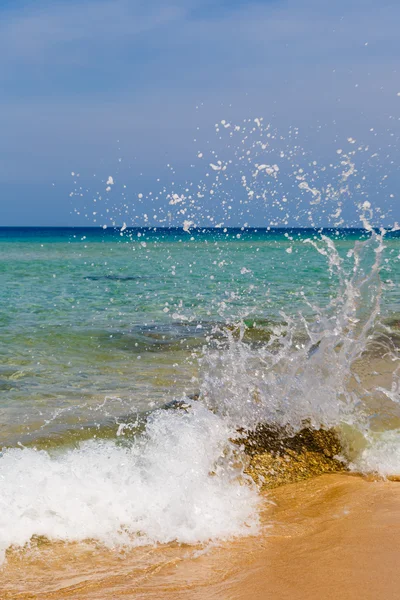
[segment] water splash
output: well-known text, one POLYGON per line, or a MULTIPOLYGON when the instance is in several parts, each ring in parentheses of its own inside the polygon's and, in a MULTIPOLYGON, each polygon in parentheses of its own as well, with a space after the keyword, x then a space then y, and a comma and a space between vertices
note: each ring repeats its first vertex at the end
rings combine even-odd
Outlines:
POLYGON ((393 342, 393 330, 381 319, 381 302, 384 286, 380 276, 385 245, 385 229, 378 232, 370 228, 370 236, 365 241, 357 241, 346 257, 341 257, 332 239, 321 233, 318 241, 307 239, 302 242, 310 244, 325 257, 330 274, 337 279, 337 293, 325 309, 312 303, 303 292, 304 305, 310 310, 308 315, 300 312, 294 316, 281 312, 283 324, 271 330, 270 339, 256 348, 243 341, 246 325, 240 322, 236 336, 230 327, 226 332, 226 340, 217 340, 201 359, 203 374, 201 390, 207 407, 223 416, 238 429, 253 430, 261 423, 278 426, 294 434, 306 426, 314 428, 336 428, 341 435, 345 461, 351 460, 352 468, 364 473, 371 472, 384 476, 400 474, 400 464, 398 457, 400 442, 396 425, 400 416, 399 375, 399 348, 393 342), (386 379, 378 388, 367 374, 360 374, 360 366, 377 352, 387 363, 386 379), (379 396, 380 400, 379 410, 381 423, 385 421, 385 415, 392 414, 392 420, 384 424, 387 431, 377 434, 377 400, 379 396), (385 459, 385 446, 391 460, 385 459))

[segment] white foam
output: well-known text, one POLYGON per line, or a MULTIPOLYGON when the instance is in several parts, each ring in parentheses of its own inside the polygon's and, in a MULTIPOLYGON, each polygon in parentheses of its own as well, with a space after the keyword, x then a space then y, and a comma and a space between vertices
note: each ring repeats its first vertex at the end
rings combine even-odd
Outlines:
POLYGON ((400 476, 400 429, 396 429, 376 434, 369 441, 368 445, 353 462, 350 466, 351 470, 368 474, 377 474, 383 477, 396 476, 400 476))
POLYGON ((196 406, 188 411, 159 411, 148 424, 145 436, 132 447, 122 447, 110 442, 91 441, 62 455, 51 457, 47 452, 24 448, 6 450, 0 458, 0 558, 4 559, 5 550, 11 545, 23 546, 35 535, 43 535, 52 540, 79 541, 90 538, 108 545, 141 545, 149 543, 178 541, 185 543, 203 542, 256 532, 258 520, 257 513, 257 494, 255 489, 239 480, 237 467, 233 466, 232 448, 227 441, 231 433, 222 419, 201 406, 196 406))

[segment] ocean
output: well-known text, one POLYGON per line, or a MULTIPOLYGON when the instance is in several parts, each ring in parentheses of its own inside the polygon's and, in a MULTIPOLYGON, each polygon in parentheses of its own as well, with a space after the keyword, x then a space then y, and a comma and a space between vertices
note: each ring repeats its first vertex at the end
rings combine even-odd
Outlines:
POLYGON ((208 544, 258 534, 262 525, 259 488, 247 474, 244 448, 234 438, 263 424, 284 430, 292 437, 304 427, 334 429, 342 442, 340 461, 351 472, 377 477, 397 477, 400 473, 399 343, 400 335, 400 232, 356 229, 156 228, 31 228, 0 228, 0 482, 0 559, 5 564, 14 551, 32 552, 35 540, 46 539, 55 544, 94 544, 120 551, 166 544, 208 544))

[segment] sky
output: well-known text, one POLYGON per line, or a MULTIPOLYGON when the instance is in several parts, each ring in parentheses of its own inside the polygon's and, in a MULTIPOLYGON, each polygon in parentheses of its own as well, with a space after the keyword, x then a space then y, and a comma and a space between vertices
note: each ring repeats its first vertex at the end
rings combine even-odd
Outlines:
MULTIPOLYGON (((394 0, 269 0, 265 1, 209 0, 102 0, 36 1, 3 0, 0 7, 0 184, 0 226, 23 225, 101 225, 103 221, 94 214, 93 201, 103 202, 102 217, 118 224, 148 224, 143 214, 158 211, 166 217, 172 193, 205 179, 214 149, 227 160, 236 155, 231 143, 241 146, 240 133, 234 141, 216 130, 215 123, 241 124, 261 119, 293 145, 300 144, 321 163, 329 161, 351 138, 380 156, 372 167, 362 152, 363 170, 369 169, 367 196, 377 195, 387 223, 400 218, 398 159, 400 102, 399 50, 400 3, 394 0), (106 181, 110 175, 115 182, 106 194, 106 181), (294 141, 293 127, 300 132, 294 141)), ((272 223, 277 209, 257 202, 247 216, 238 206, 243 192, 237 172, 222 195, 231 195, 232 217, 228 224, 239 225, 245 220, 252 225, 272 223)), ((204 210, 197 213, 215 213, 213 224, 226 217, 217 194, 212 198, 206 191, 201 200, 204 210)), ((356 218, 353 208, 349 208, 346 219, 356 218)), ((283 175, 280 194, 287 183, 283 175)))

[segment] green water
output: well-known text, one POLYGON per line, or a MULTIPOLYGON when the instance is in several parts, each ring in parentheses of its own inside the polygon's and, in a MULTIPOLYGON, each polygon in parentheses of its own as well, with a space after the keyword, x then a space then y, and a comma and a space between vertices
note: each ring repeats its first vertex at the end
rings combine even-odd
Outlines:
MULTIPOLYGON (((66 435, 78 438, 133 413, 147 410, 197 390, 197 357, 212 335, 216 324, 233 326, 243 321, 250 328, 246 333, 249 343, 261 343, 272 324, 282 323, 287 315, 296 316, 300 311, 312 320, 314 306, 325 307, 338 292, 338 280, 329 271, 326 258, 304 240, 309 238, 319 240, 319 233, 310 230, 272 231, 211 230, 199 232, 132 230, 121 235, 118 231, 95 229, 0 229, 0 445, 31 444, 46 440, 55 443, 66 435)), ((399 312, 400 237, 387 238, 381 277, 385 284, 382 306, 383 318, 396 319, 399 312)), ((358 231, 329 232, 342 258, 350 264, 347 253, 365 233, 358 231)))

